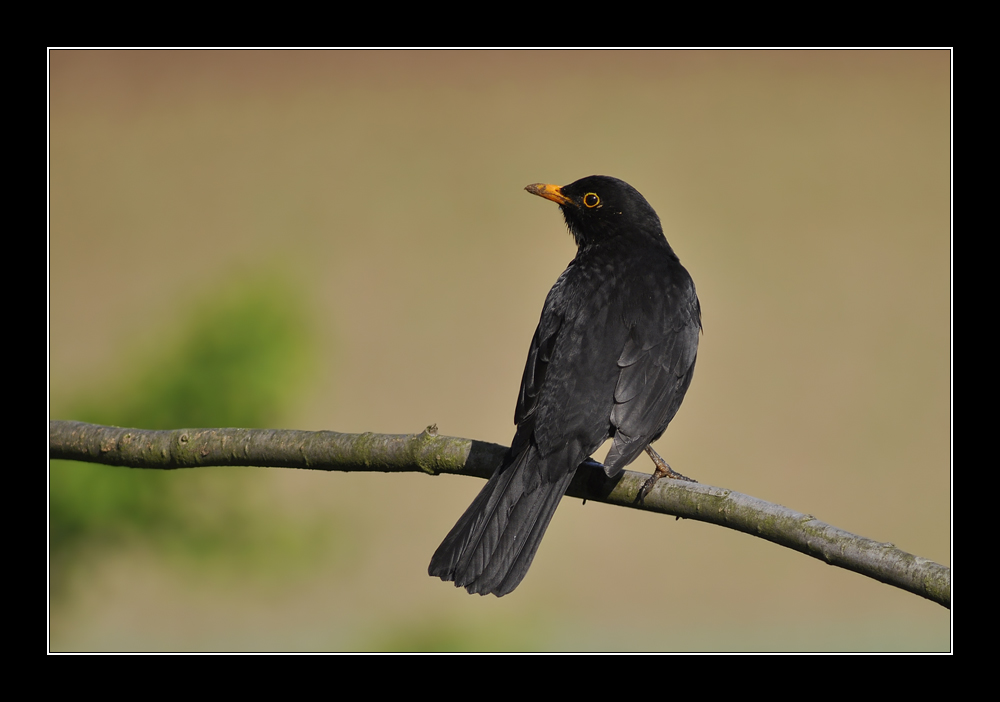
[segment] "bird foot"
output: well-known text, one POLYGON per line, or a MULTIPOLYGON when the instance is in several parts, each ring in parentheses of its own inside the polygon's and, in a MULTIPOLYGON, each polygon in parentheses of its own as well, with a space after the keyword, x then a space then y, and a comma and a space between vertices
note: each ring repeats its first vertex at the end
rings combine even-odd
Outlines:
POLYGON ((638 493, 636 500, 636 504, 643 504, 645 498, 661 478, 665 477, 676 480, 681 480, 691 482, 697 482, 697 481, 674 471, 665 460, 656 453, 650 446, 644 449, 653 461, 656 467, 654 473, 643 484, 638 493))

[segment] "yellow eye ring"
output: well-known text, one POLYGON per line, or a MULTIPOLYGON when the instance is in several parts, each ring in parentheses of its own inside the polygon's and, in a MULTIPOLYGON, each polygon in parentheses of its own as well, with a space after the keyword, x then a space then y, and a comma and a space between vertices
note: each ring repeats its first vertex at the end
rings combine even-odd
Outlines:
POLYGON ((592 192, 586 194, 583 198, 583 204, 588 208, 594 208, 600 205, 600 199, 598 195, 592 192))

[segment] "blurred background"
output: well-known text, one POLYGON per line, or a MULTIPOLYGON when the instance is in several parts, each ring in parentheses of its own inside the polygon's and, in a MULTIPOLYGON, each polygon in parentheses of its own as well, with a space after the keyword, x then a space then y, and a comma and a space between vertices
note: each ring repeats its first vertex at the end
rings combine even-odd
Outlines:
MULTIPOLYGON (((946 52, 409 52, 52 51, 50 58, 49 388, 51 417, 147 428, 238 426, 412 434, 435 422, 443 434, 508 444, 524 358, 546 293, 576 251, 556 206, 521 190, 530 182, 568 183, 591 173, 619 176, 642 192, 660 215, 668 239, 697 283, 705 321, 697 371, 683 408, 656 448, 681 473, 786 506, 943 564, 950 564, 950 55, 946 52)), ((623 651, 950 650, 950 612, 929 601, 746 535, 707 525, 565 499, 522 586, 505 598, 471 596, 425 574, 433 551, 483 484, 479 479, 242 468, 157 472, 52 461, 49 488, 50 647, 58 651, 564 650, 623 651)), ((652 472, 644 456, 632 468, 652 472)))

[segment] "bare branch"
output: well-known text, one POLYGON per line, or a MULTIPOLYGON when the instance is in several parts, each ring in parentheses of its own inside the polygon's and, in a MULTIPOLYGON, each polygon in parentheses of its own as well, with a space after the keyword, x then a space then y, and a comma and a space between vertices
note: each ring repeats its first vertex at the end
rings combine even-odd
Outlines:
MULTIPOLYGON (((507 449, 503 446, 461 438, 438 436, 436 425, 414 435, 349 434, 287 430, 239 429, 183 429, 163 431, 118 428, 66 421, 50 421, 50 458, 152 469, 172 469, 208 466, 262 466, 350 472, 357 471, 449 473, 489 478, 507 449)), ((583 464, 567 492, 569 496, 711 523, 751 534, 921 596, 950 608, 950 568, 905 552, 892 545, 855 535, 788 508, 718 487, 675 480, 661 480, 640 505, 635 498, 648 475, 629 471, 611 480, 598 465, 583 464)))

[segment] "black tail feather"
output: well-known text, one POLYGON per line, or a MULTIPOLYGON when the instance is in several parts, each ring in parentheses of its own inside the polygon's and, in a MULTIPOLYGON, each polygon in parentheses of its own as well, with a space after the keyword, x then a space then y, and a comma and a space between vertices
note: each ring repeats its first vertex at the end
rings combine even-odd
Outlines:
POLYGON ((470 593, 504 595, 515 589, 527 572, 549 523, 575 473, 576 463, 560 452, 541 460, 537 448, 532 443, 516 457, 508 456, 446 537, 433 556, 428 571, 430 575, 466 588, 470 593), (567 469, 552 471, 538 464, 542 462, 561 462, 567 469), (554 473, 556 477, 552 479, 546 477, 554 473))

